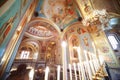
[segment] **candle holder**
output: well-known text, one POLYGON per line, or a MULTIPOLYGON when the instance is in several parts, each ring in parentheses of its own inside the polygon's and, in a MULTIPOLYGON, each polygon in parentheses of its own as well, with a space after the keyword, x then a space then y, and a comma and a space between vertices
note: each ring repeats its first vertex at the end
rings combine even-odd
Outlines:
POLYGON ((94 77, 93 75, 92 80, 102 80, 102 78, 95 76, 94 77))
POLYGON ((101 80, 109 76, 107 74, 104 70, 104 65, 101 65, 97 72, 96 72, 94 76, 92 76, 92 79, 95 80, 101 80))

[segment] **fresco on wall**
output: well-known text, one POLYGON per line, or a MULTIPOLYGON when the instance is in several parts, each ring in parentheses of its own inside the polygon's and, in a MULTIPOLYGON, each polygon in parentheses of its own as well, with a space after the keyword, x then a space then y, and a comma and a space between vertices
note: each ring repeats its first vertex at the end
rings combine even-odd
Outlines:
POLYGON ((86 54, 88 55, 86 56, 91 56, 87 54, 90 54, 96 55, 96 53, 93 45, 91 44, 93 43, 92 39, 89 34, 90 33, 86 32, 85 33, 79 36, 81 45, 84 55, 84 60, 88 60, 85 58, 85 54, 86 54))
POLYGON ((92 41, 88 32, 85 33, 81 35, 80 34, 80 39, 82 47, 84 50, 89 51, 92 53, 93 53, 93 49, 91 48, 92 46, 92 41))
POLYGON ((5 38, 6 38, 13 26, 13 23, 15 19, 17 16, 17 12, 16 15, 15 15, 12 17, 5 23, 3 25, 0 29, 0 35, 1 33, 0 38, 0 44, 1 46, 1 42, 2 44, 5 38))
MULTIPOLYGON (((65 34, 66 39, 69 39, 70 36, 74 34, 75 35, 77 35, 79 40, 81 52, 80 50, 81 57, 81 60, 84 61, 86 60, 85 55, 86 54, 96 54, 95 49, 92 43, 92 39, 90 35, 87 30, 87 28, 86 28, 80 23, 76 23, 72 25, 69 27, 71 28, 66 31, 66 36, 65 34), (74 28, 73 29, 73 27, 74 27, 74 28)), ((75 40, 74 39, 74 41, 75 41, 75 40)))
POLYGON ((98 54, 103 56, 105 61, 106 62, 107 62, 110 67, 117 67, 118 65, 116 58, 113 51, 112 50, 112 49, 109 44, 106 38, 104 33, 102 31, 101 33, 100 31, 99 36, 97 36, 94 34, 92 34, 93 39, 97 48, 98 54))
POLYGON ((71 38, 70 39, 70 43, 72 48, 70 52, 71 52, 70 55, 71 60, 74 64, 74 61, 76 63, 79 61, 78 58, 77 46, 78 48, 80 44, 78 36, 73 34, 71 38))
MULTIPOLYGON (((2 57, 5 50, 11 38, 14 33, 17 26, 18 26, 19 22, 21 19, 21 17, 20 16, 24 14, 20 14, 21 9, 20 11, 21 3, 22 3, 21 0, 16 1, 18 0, 12 0, 14 1, 10 3, 12 4, 7 5, 7 8, 4 12, 5 13, 1 13, 0 16, 0 54, 1 52, 0 57, 2 57)), ((27 3, 25 7, 24 5, 24 10, 21 12, 25 12, 25 9, 28 7, 29 3, 27 3)), ((6 7, 2 7, 2 9, 5 8, 6 8, 6 7)), ((28 0, 29 2, 31 1, 29 0, 28 0)))
POLYGON ((91 4, 90 1, 91 0, 77 0, 79 6, 83 17, 85 18, 86 16, 90 15, 93 9, 91 4))
POLYGON ((54 65, 55 61, 56 51, 57 50, 56 46, 56 42, 54 41, 50 41, 47 46, 46 51, 46 64, 50 64, 53 63, 54 65))
POLYGON ((52 25, 48 22, 46 21, 48 20, 44 20, 44 21, 40 18, 36 18, 36 19, 31 21, 28 25, 28 29, 27 30, 25 33, 26 36, 32 37, 38 39, 38 40, 43 39, 49 39, 55 37, 53 36, 57 36, 57 32, 52 25), (55 34, 54 35, 54 33, 55 33, 55 34))
POLYGON ((44 17, 50 19, 51 20, 58 25, 60 29, 62 29, 72 22, 77 20, 79 16, 76 8, 75 7, 73 0, 43 0, 45 1, 40 1, 40 2, 36 10, 38 13, 40 17, 44 17))

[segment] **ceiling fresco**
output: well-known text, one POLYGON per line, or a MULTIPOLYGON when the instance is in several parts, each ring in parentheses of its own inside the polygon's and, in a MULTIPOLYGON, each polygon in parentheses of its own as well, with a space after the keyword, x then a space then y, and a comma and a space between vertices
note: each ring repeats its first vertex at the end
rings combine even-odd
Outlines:
POLYGON ((39 17, 44 17, 49 19, 58 25, 60 29, 64 29, 65 27, 69 25, 73 22, 77 21, 80 15, 79 16, 78 11, 73 1, 74 0, 41 0, 38 5, 36 9, 37 14, 38 12, 39 17))
POLYGON ((84 17, 84 18, 88 15, 90 15, 93 9, 92 5, 91 4, 90 0, 76 0, 78 5, 79 5, 79 7, 81 11, 82 17, 84 17))
POLYGON ((40 19, 34 19, 36 20, 32 20, 28 25, 28 28, 26 32, 25 31, 25 35, 30 37, 38 39, 38 40, 43 39, 49 39, 54 37, 57 36, 57 32, 58 33, 56 29, 55 29, 53 25, 51 25, 48 21, 47 23, 45 19, 44 21, 40 19))

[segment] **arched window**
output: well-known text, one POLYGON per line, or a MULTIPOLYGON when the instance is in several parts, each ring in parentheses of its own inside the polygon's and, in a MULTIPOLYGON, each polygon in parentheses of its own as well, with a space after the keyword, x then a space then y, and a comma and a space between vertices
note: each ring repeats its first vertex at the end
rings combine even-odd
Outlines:
POLYGON ((118 42, 114 35, 110 35, 109 34, 108 39, 114 50, 117 49, 118 42))
POLYGON ((20 57, 22 59, 28 59, 30 54, 30 52, 28 51, 22 51, 20 57))

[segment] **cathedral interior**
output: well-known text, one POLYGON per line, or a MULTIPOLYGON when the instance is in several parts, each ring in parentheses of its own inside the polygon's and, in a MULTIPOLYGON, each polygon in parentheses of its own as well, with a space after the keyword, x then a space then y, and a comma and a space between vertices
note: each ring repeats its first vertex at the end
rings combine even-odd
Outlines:
POLYGON ((120 80, 120 0, 0 0, 0 80, 120 80))

